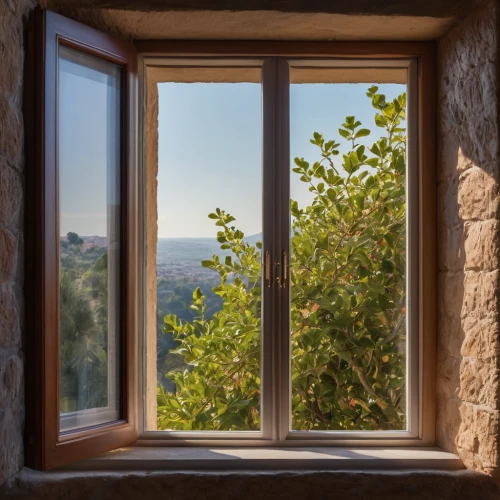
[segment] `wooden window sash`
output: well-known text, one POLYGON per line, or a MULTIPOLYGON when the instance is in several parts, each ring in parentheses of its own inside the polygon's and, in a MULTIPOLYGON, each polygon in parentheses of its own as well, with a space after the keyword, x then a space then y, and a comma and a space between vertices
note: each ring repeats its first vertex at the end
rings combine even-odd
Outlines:
POLYGON ((27 362, 26 391, 28 412, 26 426, 26 465, 44 470, 60 466, 132 443, 137 437, 136 340, 137 332, 136 295, 136 265, 137 203, 135 118, 137 70, 137 54, 132 46, 98 31, 54 13, 38 9, 29 25, 25 107, 27 121, 26 208, 26 270, 27 362), (61 44, 78 51, 116 64, 122 68, 121 95, 121 111, 120 218, 120 323, 118 331, 120 354, 120 420, 60 434, 59 383, 59 251, 58 177, 57 154, 58 48, 61 44))

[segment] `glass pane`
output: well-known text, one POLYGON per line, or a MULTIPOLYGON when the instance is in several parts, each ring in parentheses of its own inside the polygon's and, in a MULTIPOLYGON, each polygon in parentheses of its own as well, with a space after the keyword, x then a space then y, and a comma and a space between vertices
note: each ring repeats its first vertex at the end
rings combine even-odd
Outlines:
POLYGON ((60 430, 65 431, 116 420, 119 416, 120 247, 120 68, 115 65, 61 46, 59 52, 58 152, 60 255, 60 430))
POLYGON ((403 430, 406 426, 406 70, 397 70, 390 78, 399 83, 345 83, 350 76, 356 82, 356 72, 341 70, 307 71, 291 70, 291 215, 292 219, 291 250, 292 430, 403 430))
MULTIPOLYGON (((260 429, 261 246, 262 234, 262 192, 261 183, 262 145, 260 68, 255 79, 227 83, 236 76, 234 70, 210 68, 209 76, 221 79, 226 83, 182 83, 190 80, 190 73, 178 73, 178 81, 158 84, 159 102, 158 236, 157 249, 157 429, 162 430, 188 431, 195 430, 224 431, 240 430, 247 431, 260 429)), ((199 69, 195 81, 204 76, 199 69)))

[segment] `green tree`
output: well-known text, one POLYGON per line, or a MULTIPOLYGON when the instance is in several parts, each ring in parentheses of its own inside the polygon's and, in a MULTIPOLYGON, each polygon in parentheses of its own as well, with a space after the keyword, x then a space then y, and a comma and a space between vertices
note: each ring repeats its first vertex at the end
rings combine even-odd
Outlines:
POLYGON ((68 232, 67 235, 68 240, 70 244, 75 245, 80 245, 84 243, 83 239, 81 238, 80 238, 78 234, 74 232, 68 232))
MULTIPOLYGON (((61 247, 60 296, 60 347, 61 351, 60 396, 61 409, 65 412, 105 406, 108 401, 107 347, 108 313, 108 281, 107 248, 91 252, 93 260, 87 262, 79 247, 70 244, 61 247)), ((74 241, 78 242, 79 237, 74 232, 75 236, 74 241)))
MULTIPOLYGON (((312 164, 297 157, 293 170, 309 188, 314 200, 304 209, 292 200, 291 277, 292 418, 294 429, 357 430, 403 429, 405 424, 404 405, 405 371, 404 355, 405 337, 405 199, 406 133, 404 126, 406 97, 404 93, 388 103, 375 85, 367 93, 375 110, 375 124, 385 131, 368 149, 358 140, 371 134, 354 116, 347 117, 339 130, 340 136, 347 141, 350 151, 337 162, 339 144, 315 132, 311 142, 318 147, 320 159, 312 164)), ((259 429, 261 301, 261 273, 260 242, 255 247, 245 242, 243 233, 231 225, 236 219, 219 208, 210 217, 220 229, 216 236, 222 248, 231 252, 222 262, 217 255, 201 264, 218 272, 221 282, 212 290, 223 299, 223 308, 207 318, 204 296, 199 288, 193 292, 191 309, 196 313, 193 321, 183 321, 171 314, 164 317, 165 331, 179 343, 174 352, 183 357, 190 368, 166 374, 176 383, 175 394, 158 387, 158 429, 252 430, 259 429)))
POLYGON ((65 411, 72 411, 103 406, 107 405, 107 362, 105 337, 102 331, 97 327, 94 313, 87 295, 67 271, 62 270, 60 277, 60 325, 61 367, 60 385, 61 409, 65 411))

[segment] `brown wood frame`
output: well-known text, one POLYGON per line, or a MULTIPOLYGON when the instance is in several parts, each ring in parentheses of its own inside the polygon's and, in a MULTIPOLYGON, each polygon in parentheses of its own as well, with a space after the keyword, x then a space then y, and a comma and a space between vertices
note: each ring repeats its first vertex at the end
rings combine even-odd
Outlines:
MULTIPOLYGON (((418 194, 419 270, 418 303, 419 329, 419 359, 412 361, 418 363, 419 380, 420 426, 418 439, 393 441, 392 446, 435 446, 436 393, 435 389, 436 359, 437 242, 436 223, 437 113, 437 47, 435 42, 299 42, 277 41, 195 41, 173 40, 135 40, 134 45, 142 57, 274 57, 360 59, 416 59, 418 66, 418 166, 419 188, 418 194)), ((276 235, 282 249, 288 248, 288 234, 276 235)), ((166 442, 152 439, 151 443, 157 446, 166 442)), ((372 445, 380 445, 380 441, 373 440, 372 445)), ((288 214, 280 214, 284 221, 288 214)), ((275 251, 274 259, 281 253, 275 251)))
POLYGON ((284 41, 266 41, 210 40, 206 41, 190 40, 134 40, 133 44, 140 56, 164 56, 173 57, 177 56, 204 57, 252 57, 271 56, 282 57, 325 57, 375 59, 398 59, 415 57, 421 59, 429 74, 425 77, 436 83, 436 53, 437 47, 435 42, 402 42, 394 41, 372 42, 350 42, 346 41, 330 42, 284 41))
POLYGON ((27 406, 26 437, 26 462, 28 466, 44 470, 64 465, 80 459, 132 443, 137 437, 136 340, 137 334, 136 291, 137 179, 135 155, 136 139, 134 134, 137 72, 137 57, 135 49, 130 45, 52 12, 37 10, 28 30, 28 53, 26 66, 27 84, 25 99, 25 113, 27 125, 26 202, 26 269, 27 367, 26 384, 27 406), (59 254, 57 144, 57 76, 59 43, 122 66, 121 134, 122 138, 120 182, 121 202, 120 225, 121 230, 120 313, 120 420, 61 434, 59 428, 59 254))

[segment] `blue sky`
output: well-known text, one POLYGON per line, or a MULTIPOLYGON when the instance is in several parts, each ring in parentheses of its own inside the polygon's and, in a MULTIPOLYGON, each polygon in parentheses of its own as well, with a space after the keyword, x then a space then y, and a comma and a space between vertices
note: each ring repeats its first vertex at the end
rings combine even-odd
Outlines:
MULTIPOLYGON (((207 215, 218 207, 229 212, 238 220, 234 224, 248 235, 262 232, 261 168, 262 164, 261 85, 254 83, 217 83, 203 84, 159 83, 159 163, 158 186, 158 237, 215 237, 217 229, 207 215)), ((96 235, 105 236, 107 232, 107 207, 109 200, 107 169, 108 156, 115 145, 107 143, 106 124, 106 104, 109 94, 108 81, 96 70, 75 71, 74 64, 67 61, 61 64, 60 87, 59 143, 61 236, 72 230, 84 236, 96 235)), ((299 155, 311 163, 319 159, 318 148, 308 142, 314 131, 344 144, 337 131, 347 115, 355 115, 365 126, 375 132, 374 111, 366 94, 369 84, 293 84, 291 88, 291 159, 299 155)), ((293 174, 291 186, 292 198, 304 205, 310 197, 307 187, 293 174)), ((389 99, 404 91, 404 85, 383 84, 378 87, 389 99)), ((372 137, 366 137, 365 143, 370 144, 372 137)))
MULTIPOLYGON (((261 85, 253 83, 219 83, 203 84, 159 83, 159 164, 158 187, 158 237, 215 237, 217 229, 207 215, 218 207, 232 214, 237 220, 234 224, 248 235, 262 232, 261 191, 262 130, 261 125, 261 85)), ((319 159, 318 148, 309 142, 314 131, 322 133, 326 139, 335 139, 344 146, 345 142, 338 134, 338 129, 347 115, 355 115, 364 125, 375 133, 374 111, 366 94, 369 84, 292 84, 291 89, 290 129, 291 158, 302 157, 312 163, 319 159)), ((303 206, 310 198, 308 188, 293 174, 290 195, 303 206)), ((405 90, 403 85, 383 84, 378 87, 390 99, 405 90)), ((370 136, 364 139, 366 144, 370 143, 370 136)))
MULTIPOLYGON (((70 231, 86 236, 97 235, 106 237, 108 224, 107 217, 108 204, 118 201, 112 199, 112 193, 109 188, 117 182, 108 180, 108 172, 117 172, 111 166, 117 152, 118 141, 109 139, 109 130, 116 130, 119 116, 111 111, 117 103, 118 92, 115 86, 118 79, 118 70, 116 66, 101 60, 79 54, 78 58, 84 58, 86 65, 78 64, 66 58, 60 58, 58 131, 60 227, 60 234, 65 235, 70 231)), ((70 58, 73 50, 64 48, 70 58)))

